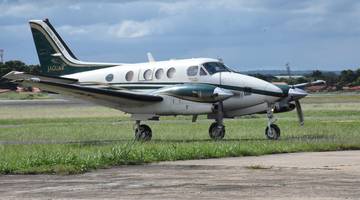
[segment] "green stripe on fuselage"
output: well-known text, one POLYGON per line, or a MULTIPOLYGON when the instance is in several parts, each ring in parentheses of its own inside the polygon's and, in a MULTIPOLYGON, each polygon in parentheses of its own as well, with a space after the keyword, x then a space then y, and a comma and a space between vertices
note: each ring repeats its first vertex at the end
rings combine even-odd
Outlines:
POLYGON ((112 89, 115 87, 132 90, 144 90, 149 89, 154 90, 170 86, 182 84, 186 84, 193 85, 197 84, 204 85, 210 85, 230 90, 246 92, 263 95, 270 96, 283 97, 287 96, 287 92, 285 94, 283 89, 283 93, 280 93, 263 90, 255 89, 247 87, 241 87, 226 85, 213 84, 205 83, 187 83, 175 82, 173 83, 169 82, 167 83, 108 83, 108 85, 115 86, 112 89))

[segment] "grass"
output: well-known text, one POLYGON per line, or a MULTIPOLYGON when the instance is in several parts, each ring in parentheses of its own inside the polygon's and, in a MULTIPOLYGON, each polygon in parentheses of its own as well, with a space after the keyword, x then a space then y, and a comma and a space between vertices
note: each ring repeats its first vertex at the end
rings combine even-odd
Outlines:
POLYGON ((44 93, 40 93, 24 92, 18 93, 20 92, 9 91, 11 92, 0 93, 0 100, 24 100, 41 99, 46 99, 50 98, 48 94, 44 93))
POLYGON ((351 95, 351 102, 346 96, 341 103, 342 96, 350 95, 330 95, 326 97, 326 103, 322 103, 324 94, 304 99, 303 108, 306 118, 305 127, 299 127, 295 111, 276 115, 279 119, 277 123, 281 128, 282 134, 280 141, 270 141, 265 139, 264 132, 266 124, 266 118, 262 115, 231 120, 225 120, 226 126, 226 135, 223 141, 211 141, 208 136, 208 127, 213 122, 202 117, 195 123, 191 123, 191 117, 165 117, 159 122, 148 122, 153 131, 153 141, 144 143, 133 141, 132 122, 127 115, 107 108, 93 106, 73 107, 25 107, 21 108, 7 107, 0 109, 0 174, 35 174, 42 173, 71 174, 80 173, 95 169, 128 164, 141 164, 160 161, 213 158, 237 156, 254 156, 277 153, 360 149, 360 95, 351 95))

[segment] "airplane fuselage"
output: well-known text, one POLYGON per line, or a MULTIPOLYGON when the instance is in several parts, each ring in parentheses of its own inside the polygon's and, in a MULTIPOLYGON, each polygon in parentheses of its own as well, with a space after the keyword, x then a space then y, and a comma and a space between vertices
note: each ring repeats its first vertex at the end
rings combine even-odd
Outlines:
MULTIPOLYGON (((189 59, 162 61, 131 64, 122 64, 117 66, 77 73, 64 76, 62 77, 69 78, 78 79, 80 83, 86 84, 90 87, 93 82, 98 88, 100 83, 102 88, 118 90, 125 89, 139 92, 154 93, 159 89, 183 84, 209 84, 227 89, 235 94, 233 96, 223 101, 226 116, 231 117, 248 113, 241 110, 245 108, 249 111, 249 107, 255 107, 250 111, 253 113, 264 111, 267 103, 271 103, 277 101, 283 93, 281 89, 271 83, 252 77, 235 72, 227 68, 223 71, 213 73, 205 67, 206 63, 220 63, 218 59, 204 58, 195 58, 189 59)), ((137 106, 132 107, 128 105, 119 105, 119 109, 129 113, 141 114, 164 115, 178 115, 209 114, 213 112, 213 104, 208 102, 202 102, 190 101, 178 96, 161 95, 165 100, 148 106, 145 105, 141 107, 137 106)))

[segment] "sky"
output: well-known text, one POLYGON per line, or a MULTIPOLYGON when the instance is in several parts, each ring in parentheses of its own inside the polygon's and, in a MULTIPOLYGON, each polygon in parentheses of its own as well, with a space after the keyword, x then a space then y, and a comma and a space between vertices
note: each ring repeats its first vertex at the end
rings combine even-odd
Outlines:
POLYGON ((38 59, 28 23, 29 19, 43 19, 48 18, 76 56, 82 60, 89 61, 132 63, 147 61, 146 53, 151 52, 156 60, 160 60, 201 57, 222 58, 227 65, 241 71, 252 70, 284 70, 286 62, 290 64, 292 70, 311 70, 315 69, 326 70, 358 69, 360 65, 360 0, 303 0, 299 1, 281 0, 139 0, 89 0, 85 1, 75 0, 0 0, 0 48, 5 50, 4 60, 21 60, 28 64, 39 64, 38 59))

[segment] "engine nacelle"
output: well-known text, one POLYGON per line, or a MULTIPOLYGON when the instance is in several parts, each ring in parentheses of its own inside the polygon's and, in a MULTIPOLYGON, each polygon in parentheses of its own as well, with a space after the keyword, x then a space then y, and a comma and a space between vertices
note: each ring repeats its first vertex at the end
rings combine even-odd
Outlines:
POLYGON ((186 100, 193 101, 208 103, 212 103, 220 101, 222 101, 235 95, 230 91, 213 85, 203 84, 180 84, 178 85, 172 86, 164 88, 162 88, 158 90, 153 92, 155 94, 163 94, 175 97, 186 100))
POLYGON ((295 109, 296 108, 295 104, 291 103, 284 104, 278 103, 276 105, 275 103, 274 112, 275 113, 279 113, 291 111, 295 109))

